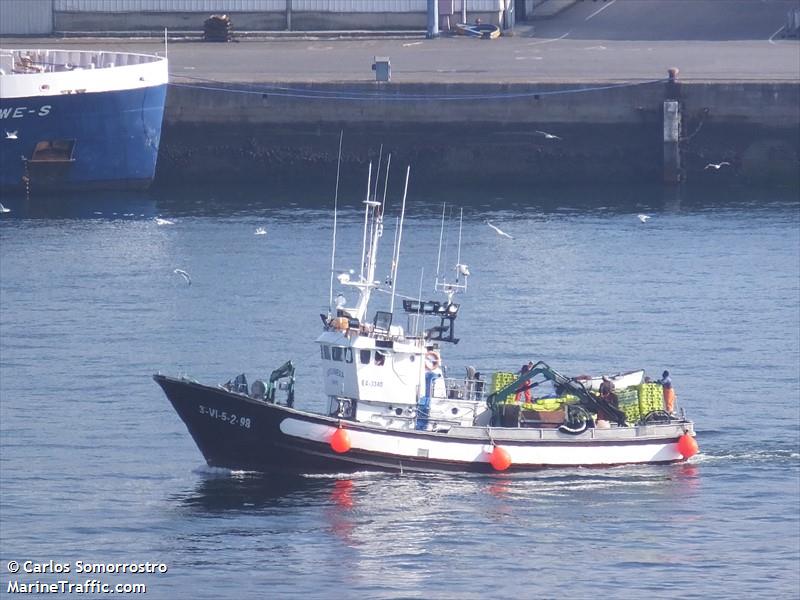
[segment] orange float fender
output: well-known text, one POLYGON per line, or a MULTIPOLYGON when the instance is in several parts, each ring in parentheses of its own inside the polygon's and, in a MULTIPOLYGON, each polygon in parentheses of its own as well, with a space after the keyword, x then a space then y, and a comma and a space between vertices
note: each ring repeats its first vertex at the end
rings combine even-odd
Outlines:
POLYGON ((500 446, 495 445, 491 453, 489 462, 496 471, 505 471, 513 463, 507 450, 500 446))
POLYGON ((346 429, 338 428, 331 437, 330 442, 331 449, 340 454, 348 452, 351 448, 350 437, 346 429))
POLYGON ((678 446, 678 450, 686 460, 693 456, 699 451, 699 447, 694 437, 687 433, 686 433, 679 438, 677 446, 678 446))

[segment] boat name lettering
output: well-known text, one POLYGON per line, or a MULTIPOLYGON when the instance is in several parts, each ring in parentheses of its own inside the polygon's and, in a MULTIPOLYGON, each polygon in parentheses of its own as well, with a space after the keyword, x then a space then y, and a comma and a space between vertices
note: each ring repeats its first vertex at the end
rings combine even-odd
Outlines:
POLYGON ((48 115, 52 107, 51 105, 43 105, 37 109, 35 108, 29 108, 24 106, 20 107, 16 107, 0 108, 0 119, 21 118, 27 115, 33 115, 41 117, 48 115))
POLYGON ((205 407, 204 405, 199 405, 199 413, 211 418, 223 421, 233 425, 238 425, 243 428, 250 429, 252 424, 251 418, 237 415, 233 413, 227 413, 227 411, 222 411, 216 408, 205 407))
POLYGON ((383 381, 378 381, 361 379, 361 386, 364 387, 383 387, 383 381))
POLYGON ((329 368, 327 371, 327 375, 330 376, 334 376, 342 378, 344 377, 344 374, 342 370, 335 368, 329 368))

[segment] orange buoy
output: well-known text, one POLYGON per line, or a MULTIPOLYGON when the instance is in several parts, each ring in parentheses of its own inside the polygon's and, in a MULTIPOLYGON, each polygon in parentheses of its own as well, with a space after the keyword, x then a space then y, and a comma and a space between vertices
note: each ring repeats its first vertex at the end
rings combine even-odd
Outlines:
POLYGON ((496 471, 505 471, 512 463, 510 455, 505 449, 500 446, 494 446, 494 447, 490 456, 490 463, 496 471))
POLYGON ((351 448, 351 444, 350 437, 346 429, 338 428, 333 434, 330 440, 330 445, 333 450, 338 453, 347 453, 351 448))
POLYGON ((679 438, 677 446, 678 446, 678 451, 682 454, 685 459, 687 459, 697 454, 699 447, 694 437, 686 433, 679 438))

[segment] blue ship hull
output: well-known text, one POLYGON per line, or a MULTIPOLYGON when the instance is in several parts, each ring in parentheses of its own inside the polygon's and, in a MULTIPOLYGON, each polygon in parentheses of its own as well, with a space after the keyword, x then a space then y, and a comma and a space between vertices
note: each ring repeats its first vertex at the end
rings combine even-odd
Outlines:
POLYGON ((30 190, 141 189, 148 187, 154 179, 167 86, 163 85, 129 90, 21 98, 0 98, 0 188, 5 192, 24 192, 29 185, 30 190), (67 143, 69 158, 38 160, 34 153, 38 143, 52 141, 67 143))

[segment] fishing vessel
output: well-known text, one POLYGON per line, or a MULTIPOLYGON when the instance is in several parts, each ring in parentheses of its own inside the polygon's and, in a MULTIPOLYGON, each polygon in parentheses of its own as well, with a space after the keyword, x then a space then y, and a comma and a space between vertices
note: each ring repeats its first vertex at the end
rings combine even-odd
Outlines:
POLYGON ((383 234, 386 190, 381 201, 367 184, 360 270, 335 273, 335 224, 328 312, 321 314, 322 329, 317 341, 322 365, 321 392, 327 399, 326 413, 309 412, 295 407, 295 369, 291 360, 274 370, 269 377, 248 382, 244 373, 220 385, 203 384, 189 377, 154 376, 210 466, 283 474, 303 474, 376 470, 390 471, 461 472, 521 471, 551 467, 672 463, 686 460, 698 451, 692 421, 664 410, 661 384, 647 380, 643 369, 606 377, 617 385, 613 394, 599 394, 590 375, 565 376, 542 361, 526 364, 519 372, 499 371, 485 377, 469 366, 458 377, 444 365, 444 348, 459 341, 454 327, 461 309, 455 295, 466 292, 470 269, 461 261, 459 224, 459 248, 452 275, 440 277, 438 264, 434 300, 401 296, 395 291, 409 176, 408 171, 388 277, 376 280, 378 246, 383 234), (390 294, 388 310, 370 311, 370 302, 376 289, 390 294), (352 303, 342 293, 334 297, 334 281, 351 295, 352 303))
POLYGON ((0 187, 4 192, 27 191, 43 189, 65 190, 104 189, 141 189, 150 186, 155 173, 168 80, 167 59, 159 56, 133 53, 47 49, 0 49, 0 187))

